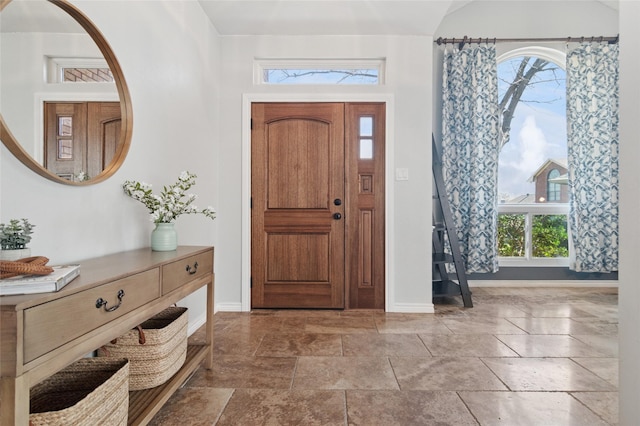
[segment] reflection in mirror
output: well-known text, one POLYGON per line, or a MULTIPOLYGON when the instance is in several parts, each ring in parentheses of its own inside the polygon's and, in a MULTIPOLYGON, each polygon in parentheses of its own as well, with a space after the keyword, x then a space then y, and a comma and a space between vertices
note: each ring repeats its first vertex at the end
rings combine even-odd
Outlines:
POLYGON ((123 161, 130 143, 132 122, 130 98, 119 64, 109 46, 95 26, 74 6, 64 0, 0 0, 0 49, 2 56, 0 63, 0 137, 7 148, 27 166, 41 175, 57 182, 78 185, 102 181, 115 172, 123 161))

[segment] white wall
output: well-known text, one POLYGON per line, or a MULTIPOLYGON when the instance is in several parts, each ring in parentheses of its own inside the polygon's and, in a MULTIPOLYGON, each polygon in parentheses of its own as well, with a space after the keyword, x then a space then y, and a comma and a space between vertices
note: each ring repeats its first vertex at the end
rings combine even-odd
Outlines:
POLYGON ((638 213, 640 209, 640 174, 638 170, 640 155, 640 30, 638 24, 640 16, 640 2, 620 1, 620 192, 620 240, 619 303, 619 337, 620 381, 619 386, 620 404, 619 425, 630 425, 637 424, 640 417, 640 334, 640 287, 638 283, 638 257, 640 253, 640 226, 638 222, 638 213))
POLYGON ((240 197, 243 170, 242 151, 243 125, 242 121, 243 95, 255 98, 280 100, 284 99, 351 100, 367 96, 393 99, 388 111, 392 128, 390 136, 394 159, 390 172, 393 177, 395 168, 409 168, 410 181, 392 182, 387 194, 393 194, 393 235, 387 246, 393 267, 389 281, 390 289, 388 311, 432 311, 430 291, 430 201, 431 160, 430 149, 431 117, 431 50, 433 45, 431 37, 327 36, 292 37, 270 36, 222 36, 223 69, 222 74, 220 132, 220 173, 224 178, 220 190, 220 215, 226 225, 219 230, 217 285, 218 302, 226 304, 225 309, 240 309, 241 296, 240 275, 243 267, 242 244, 248 241, 242 231, 243 205, 246 213, 248 208, 240 197), (386 58, 386 84, 382 86, 319 86, 311 87, 289 86, 279 87, 253 85, 253 58, 276 59, 324 58, 334 59, 386 58))
MULTIPOLYGON (((198 206, 218 205, 218 122, 219 48, 217 35, 197 2, 111 0, 107 1, 72 0, 74 4, 97 25, 114 51, 122 67, 131 95, 133 107, 133 136, 129 154, 121 169, 111 178, 99 184, 83 187, 72 187, 48 181, 27 169, 3 146, 0 150, 0 221, 5 222, 12 218, 28 217, 36 226, 31 246, 32 254, 50 257, 50 263, 75 261, 114 252, 147 246, 153 226, 143 205, 128 198, 122 192, 121 185, 125 179, 144 180, 158 189, 175 181, 181 170, 188 170, 199 175, 193 191, 199 195, 198 206)), ((217 223, 202 216, 186 216, 179 219, 176 226, 180 244, 201 245, 215 245, 217 223)), ((203 297, 197 294, 186 302, 194 319, 204 315, 203 297)))
POLYGON ((81 86, 70 84, 47 84, 43 72, 43 59, 47 57, 62 58, 76 57, 83 58, 101 58, 102 54, 88 34, 13 33, 3 33, 0 40, 2 56, 0 74, 0 103, 3 117, 14 136, 31 156, 41 163, 43 155, 43 129, 42 102, 46 100, 64 101, 68 99, 105 101, 118 99, 118 94, 114 83, 82 83, 81 86))

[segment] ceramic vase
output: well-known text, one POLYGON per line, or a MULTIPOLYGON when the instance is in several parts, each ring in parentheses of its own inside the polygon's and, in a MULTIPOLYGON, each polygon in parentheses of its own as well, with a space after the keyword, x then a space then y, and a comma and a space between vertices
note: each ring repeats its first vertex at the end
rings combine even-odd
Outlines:
POLYGON ((0 250, 0 260, 9 261, 14 261, 19 259, 26 258, 31 256, 31 252, 30 248, 23 248, 25 249, 5 250, 0 250))
POLYGON ((155 228, 151 234, 151 249, 154 251, 172 251, 177 249, 177 233, 174 227, 174 223, 157 223, 155 228))

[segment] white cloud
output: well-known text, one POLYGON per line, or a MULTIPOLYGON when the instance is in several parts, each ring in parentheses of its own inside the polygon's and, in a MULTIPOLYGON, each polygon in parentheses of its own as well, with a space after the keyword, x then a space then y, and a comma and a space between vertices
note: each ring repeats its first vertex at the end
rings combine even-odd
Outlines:
POLYGON ((512 134, 510 142, 504 147, 500 156, 499 193, 507 193, 515 196, 534 192, 533 184, 527 181, 537 169, 549 158, 550 146, 543 131, 538 125, 534 114, 529 114, 519 123, 514 123, 513 128, 520 128, 516 135, 512 134))
POLYGON ((547 141, 541 128, 537 126, 535 115, 528 115, 525 119, 523 126, 519 133, 521 149, 521 158, 517 168, 530 175, 542 165, 547 159, 547 141))

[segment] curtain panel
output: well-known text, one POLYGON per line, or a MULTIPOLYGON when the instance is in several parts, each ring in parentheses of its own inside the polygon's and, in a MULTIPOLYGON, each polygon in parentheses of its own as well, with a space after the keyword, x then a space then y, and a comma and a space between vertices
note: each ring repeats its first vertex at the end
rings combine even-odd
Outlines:
POLYGON ((575 258, 571 260, 571 269, 587 272, 609 272, 618 270, 618 146, 619 142, 618 125, 618 45, 584 43, 567 53, 566 73, 567 79, 567 123, 570 206, 569 223, 575 258))
POLYGON ((498 108, 497 66, 495 45, 481 46, 468 46, 460 50, 456 48, 444 52, 443 88, 443 120, 442 159, 444 180, 460 242, 460 249, 467 272, 494 272, 498 270, 497 253, 497 184, 498 158, 500 147, 500 114, 498 108))

